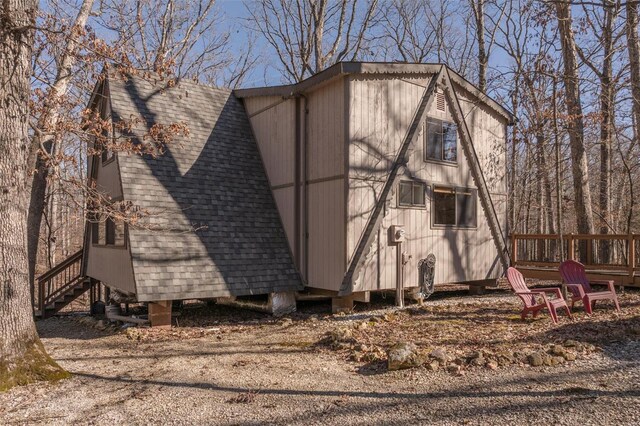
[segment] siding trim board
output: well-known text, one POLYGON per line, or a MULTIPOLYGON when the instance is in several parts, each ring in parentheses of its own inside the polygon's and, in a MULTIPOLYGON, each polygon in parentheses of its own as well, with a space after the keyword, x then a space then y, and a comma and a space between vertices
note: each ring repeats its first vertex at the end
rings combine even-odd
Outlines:
POLYGON ((289 97, 283 97, 282 99, 264 107, 248 115, 249 118, 252 118, 269 110, 289 100, 291 98, 289 97))
POLYGON ((473 143, 473 139, 463 112, 459 102, 458 96, 453 88, 449 74, 448 69, 445 69, 444 82, 444 91, 450 106, 451 113, 458 126, 462 148, 469 163, 471 173, 478 189, 478 197, 485 213, 485 217, 487 221, 504 270, 506 271, 510 264, 510 256, 505 236, 502 231, 496 210, 490 195, 488 187, 476 152, 473 143))
POLYGON ((344 132, 343 138, 344 174, 343 196, 344 210, 343 225, 344 241, 343 248, 344 252, 343 259, 343 271, 347 270, 349 261, 348 244, 349 203, 350 169, 349 155, 351 135, 350 137, 351 107, 351 76, 346 76, 343 81, 343 98, 344 132))
POLYGON ((287 183, 285 184, 278 185, 274 186, 271 186, 271 189, 274 190, 284 189, 297 186, 296 183, 287 183))
POLYGON ((331 176, 309 180, 306 181, 307 185, 310 185, 320 183, 327 182, 335 180, 340 180, 345 178, 345 174, 341 174, 339 175, 331 176))
POLYGON ((302 142, 301 113, 300 109, 301 107, 300 97, 298 95, 295 99, 295 140, 294 156, 295 160, 294 175, 295 182, 294 187, 294 233, 295 237, 294 242, 294 263, 299 266, 301 258, 301 244, 300 240, 301 224, 300 216, 301 200, 300 188, 301 172, 301 163, 300 159, 303 140, 302 142))

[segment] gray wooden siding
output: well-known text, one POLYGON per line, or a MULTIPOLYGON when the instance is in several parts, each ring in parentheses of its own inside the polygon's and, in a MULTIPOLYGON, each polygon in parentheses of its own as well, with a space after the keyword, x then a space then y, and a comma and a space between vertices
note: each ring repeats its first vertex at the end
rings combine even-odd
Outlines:
MULTIPOLYGON (((350 107, 349 188, 348 203, 347 248, 351 256, 374 205, 384 180, 427 84, 427 76, 407 78, 365 77, 360 76, 351 78, 350 107)), ((412 287, 418 284, 417 262, 432 252, 437 256, 436 283, 462 282, 497 277, 501 272, 495 247, 482 208, 478 205, 478 229, 438 229, 431 226, 431 193, 428 189, 425 208, 399 208, 395 196, 383 220, 380 234, 374 243, 355 291, 391 288, 395 287, 396 248, 387 243, 387 228, 394 224, 405 225, 408 237, 401 250, 412 256, 405 268, 405 286, 412 287)), ((485 107, 463 100, 462 105, 478 154, 504 229, 506 224, 505 137, 505 122, 485 107)), ((434 184, 469 187, 475 187, 466 158, 458 144, 458 165, 454 166, 424 161, 424 134, 422 129, 411 152, 405 177, 425 182, 429 188, 434 184)), ((448 112, 438 111, 434 102, 428 116, 452 121, 448 112)))
POLYGON ((136 292, 130 254, 128 248, 117 247, 95 246, 90 243, 88 250, 87 275, 91 277, 99 280, 110 287, 116 289, 132 294, 136 292))
POLYGON ((309 266, 308 281, 310 286, 323 289, 335 289, 341 283, 345 268, 345 235, 346 231, 345 220, 345 132, 345 78, 339 78, 307 94, 308 124, 307 130, 308 140, 307 162, 308 166, 307 180, 308 196, 308 262, 309 266))
MULTIPOLYGON (((87 275, 100 281, 112 288, 132 294, 136 292, 134 276, 130 253, 128 247, 114 247, 93 245, 91 235, 86 239, 88 246, 85 253, 87 257, 86 270, 87 275)), ((104 165, 98 157, 96 175, 96 188, 115 199, 121 199, 123 194, 117 157, 104 165)), ((105 118, 111 114, 109 98, 104 97, 99 104, 105 118)), ((94 171, 90 169, 87 173, 91 174, 94 171)), ((89 234, 93 228, 88 227, 89 234)))
POLYGON ((117 199, 122 197, 122 190, 120 182, 120 178, 117 161, 111 161, 103 166, 99 164, 99 169, 98 173, 99 177, 97 184, 97 189, 107 194, 110 194, 112 198, 117 199))
MULTIPOLYGON (((345 93, 344 78, 339 78, 306 94, 308 114, 305 114, 304 98, 300 99, 300 139, 304 145, 306 119, 306 134, 307 192, 308 214, 304 215, 304 187, 300 187, 300 238, 299 242, 300 256, 296 263, 303 276, 307 278, 309 285, 316 288, 337 289, 341 282, 345 267, 345 119, 345 93), (309 272, 305 271, 305 253, 304 234, 305 220, 308 220, 308 258, 309 272)), ((285 229, 291 250, 295 253, 295 184, 296 102, 295 98, 284 100, 277 96, 262 96, 243 99, 264 161, 267 173, 285 229)), ((304 181, 304 146, 300 146, 300 181, 304 181)))
MULTIPOLYGON (((88 240, 87 261, 87 275, 93 278, 100 280, 108 286, 129 293, 136 293, 133 271, 130 254, 128 248, 120 247, 113 247, 93 245, 91 236, 90 234, 88 240)), ((103 166, 98 161, 97 180, 96 184, 99 189, 113 198, 119 200, 122 196, 122 192, 118 167, 117 159, 103 166)), ((92 227, 88 227, 90 233, 92 227)))
MULTIPOLYGON (((295 247, 295 204, 294 195, 295 173, 295 99, 284 100, 278 96, 260 96, 262 97, 248 98, 244 99, 244 103, 265 167, 268 178, 285 231, 291 252, 294 253, 295 247)), ((301 269, 301 265, 298 259, 295 259, 297 268, 301 269)))

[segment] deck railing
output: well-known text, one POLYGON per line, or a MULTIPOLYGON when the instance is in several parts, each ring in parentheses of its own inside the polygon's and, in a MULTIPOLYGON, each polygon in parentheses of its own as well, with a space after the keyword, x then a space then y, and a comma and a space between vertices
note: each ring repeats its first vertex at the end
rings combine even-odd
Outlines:
POLYGON ((584 264, 586 268, 591 270, 608 271, 628 275, 632 281, 634 276, 640 274, 640 234, 564 234, 561 239, 557 234, 512 234, 511 238, 512 250, 512 266, 550 268, 558 268, 561 259, 575 260, 584 264))
POLYGON ((37 306, 40 312, 43 313, 46 307, 52 303, 82 279, 81 271, 82 257, 82 250, 79 250, 59 264, 44 274, 37 278, 37 293, 34 293, 34 306, 37 306))

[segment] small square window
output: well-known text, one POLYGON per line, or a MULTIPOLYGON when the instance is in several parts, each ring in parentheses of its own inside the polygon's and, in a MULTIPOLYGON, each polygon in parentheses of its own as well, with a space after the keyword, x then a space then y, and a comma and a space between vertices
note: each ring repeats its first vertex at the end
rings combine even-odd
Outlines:
POLYGON ((400 206, 409 207, 425 207, 425 195, 426 185, 422 183, 413 181, 401 181, 399 185, 399 195, 398 202, 400 206))
POLYGON ((430 118, 427 120, 425 136, 425 151, 427 160, 439 161, 453 163, 457 163, 457 126, 453 123, 430 118))

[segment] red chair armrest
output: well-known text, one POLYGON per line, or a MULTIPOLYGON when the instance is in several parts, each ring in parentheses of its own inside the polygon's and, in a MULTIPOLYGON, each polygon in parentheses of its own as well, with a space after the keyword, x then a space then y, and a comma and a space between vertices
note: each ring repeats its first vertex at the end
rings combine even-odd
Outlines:
POLYGON ((581 296, 581 298, 585 296, 585 292, 583 286, 580 284, 566 284, 566 285, 574 295, 576 292, 580 298, 581 296), (571 289, 575 289, 575 293, 573 290, 571 289))
POLYGON ((558 288, 555 287, 551 288, 535 288, 530 290, 533 292, 545 294, 543 293, 554 293, 558 298, 562 298, 561 290, 558 288))
POLYGON ((615 293, 615 288, 614 281, 612 280, 589 280, 590 284, 594 284, 607 285, 609 290, 610 291, 614 293, 615 293))
POLYGON ((530 295, 535 297, 536 296, 541 296, 545 304, 547 302, 547 298, 544 292, 538 292, 531 290, 528 292, 516 292, 517 295, 530 295))
POLYGON ((614 281, 612 280, 589 280, 590 285, 591 284, 595 284, 608 285, 611 283, 614 283, 614 281))

